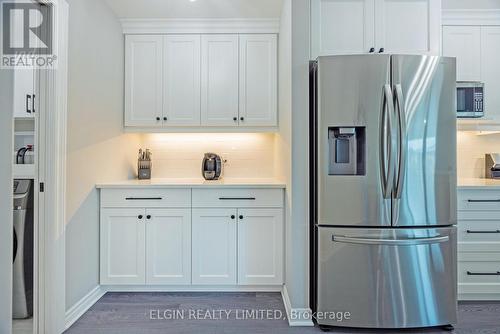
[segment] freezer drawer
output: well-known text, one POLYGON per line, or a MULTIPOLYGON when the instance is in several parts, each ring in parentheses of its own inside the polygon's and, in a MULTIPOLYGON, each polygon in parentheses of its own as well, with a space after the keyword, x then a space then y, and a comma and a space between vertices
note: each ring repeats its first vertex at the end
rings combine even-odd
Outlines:
POLYGON ((457 292, 456 247, 456 228, 412 229, 372 229, 319 227, 317 312, 319 325, 374 328, 408 328, 436 326, 456 323, 457 292), (328 317, 329 312, 348 312, 350 317, 328 317))

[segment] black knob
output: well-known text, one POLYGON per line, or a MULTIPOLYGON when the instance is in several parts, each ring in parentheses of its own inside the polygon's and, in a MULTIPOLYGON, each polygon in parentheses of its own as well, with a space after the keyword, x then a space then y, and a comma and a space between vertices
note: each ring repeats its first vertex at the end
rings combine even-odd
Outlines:
POLYGON ((138 218, 139 219, 143 219, 143 215, 139 215, 138 218))
POLYGON ((159 121, 162 119, 160 117, 156 117, 156 120, 159 121))
POLYGON ((373 47, 371 47, 369 51, 369 53, 374 53, 375 52, 375 48, 373 47))
POLYGON ((244 117, 241 117, 240 120, 243 121, 244 121, 244 117))
POLYGON ((379 53, 381 53, 385 52, 385 49, 384 48, 380 48, 379 53))
POLYGON ((233 117, 233 121, 237 121, 237 117, 233 117))
POLYGON ((147 215, 146 217, 148 220, 151 219, 151 215, 147 215))
POLYGON ((240 214, 239 219, 243 219, 244 218, 242 214, 241 216, 240 214))
POLYGON ((163 120, 166 121, 168 120, 167 117, 163 117, 163 120))
POLYGON ((231 219, 235 220, 233 219, 235 219, 235 215, 231 215, 231 219))

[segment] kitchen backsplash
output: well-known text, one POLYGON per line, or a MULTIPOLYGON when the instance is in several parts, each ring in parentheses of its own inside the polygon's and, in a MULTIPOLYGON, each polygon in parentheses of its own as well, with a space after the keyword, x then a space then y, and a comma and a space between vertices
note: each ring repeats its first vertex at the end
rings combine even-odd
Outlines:
POLYGON ((485 175, 485 153, 493 153, 500 152, 500 134, 479 135, 475 132, 467 132, 459 131, 457 134, 457 147, 458 177, 461 178, 483 178, 485 175))
POLYGON ((201 177, 201 165, 204 153, 209 152, 218 154, 227 161, 224 167, 224 177, 231 178, 270 178, 275 176, 274 158, 275 146, 274 134, 261 133, 227 134, 211 133, 201 134, 197 133, 187 134, 168 133, 170 134, 143 134, 141 147, 150 149, 152 153, 153 167, 152 178, 196 178, 201 177))

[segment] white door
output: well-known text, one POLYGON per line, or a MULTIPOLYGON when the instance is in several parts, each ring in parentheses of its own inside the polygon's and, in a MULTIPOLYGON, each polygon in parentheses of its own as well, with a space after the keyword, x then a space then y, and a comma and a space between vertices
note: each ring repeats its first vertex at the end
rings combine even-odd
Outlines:
POLYGON ((239 96, 239 126, 277 126, 277 36, 270 34, 262 35, 254 34, 252 35, 240 35, 239 44, 240 50, 239 55, 240 59, 239 70, 239 87, 240 91, 239 96))
POLYGON ((211 126, 233 126, 238 125, 239 89, 239 78, 238 35, 204 35, 201 37, 202 45, 202 57, 201 66, 202 72, 201 113, 202 125, 211 126))
POLYGON ((145 214, 144 209, 119 209, 103 208, 101 211, 100 234, 100 284, 104 285, 137 284, 145 284, 145 214))
POLYGON ((456 57, 457 75, 457 81, 481 81, 481 27, 477 26, 443 26, 443 39, 442 44, 443 52, 443 56, 456 57))
POLYGON ((162 98, 163 90, 162 86, 163 70, 163 36, 155 35, 127 35, 125 38, 125 126, 162 126, 163 111, 162 110, 162 98))
POLYGON ((200 64, 201 60, 200 35, 166 35, 164 42, 164 88, 163 103, 164 107, 163 116, 163 122, 165 126, 199 126, 200 122, 201 102, 200 98, 201 80, 200 64))
POLYGON ((191 209, 146 209, 146 283, 151 285, 170 284, 191 284, 191 209))
POLYGON ((34 83, 35 77, 35 71, 32 69, 14 69, 14 109, 13 116, 16 118, 33 118, 36 111, 35 102, 35 96, 34 91, 35 87, 34 83))
POLYGON ((499 60, 500 50, 500 27, 496 26, 497 27, 490 26, 492 27, 481 27, 481 78, 484 83, 484 97, 485 117, 500 120, 500 94, 498 93, 500 90, 500 64, 499 60))
POLYGON ((192 232, 192 284, 199 284, 233 285, 237 283, 236 274, 237 244, 237 228, 236 209, 193 209, 192 232))
POLYGON ((441 23, 441 0, 375 0, 375 29, 376 53, 383 49, 385 53, 414 54, 422 54, 439 55, 440 51, 441 23))
POLYGON ((281 209, 238 209, 238 284, 243 285, 257 285, 262 284, 264 285, 283 284, 283 217, 281 209))
POLYGON ((345 54, 356 54, 369 53, 371 48, 375 48, 374 0, 311 0, 311 34, 312 60, 319 56, 345 54))

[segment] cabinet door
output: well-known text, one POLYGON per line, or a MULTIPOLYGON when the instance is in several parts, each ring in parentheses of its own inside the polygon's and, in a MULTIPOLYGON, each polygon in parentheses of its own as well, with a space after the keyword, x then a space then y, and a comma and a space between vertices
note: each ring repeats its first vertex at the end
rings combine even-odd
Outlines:
POLYGON ((191 284, 191 209, 147 209, 146 212, 146 284, 191 284))
POLYGON ((163 68, 163 37, 155 35, 127 35, 125 39, 125 126, 161 126, 163 114, 162 109, 162 96, 163 90, 162 86, 163 68))
POLYGON ((240 50, 239 54, 240 58, 239 73, 240 88, 239 101, 239 126, 277 126, 277 36, 269 34, 265 35, 253 34, 255 35, 240 35, 239 44, 240 50))
POLYGON ((242 285, 275 284, 283 284, 283 217, 281 209, 238 209, 238 283, 242 285))
POLYGON ((481 27, 481 78, 484 83, 484 97, 485 117, 500 120, 500 94, 497 93, 500 89, 500 65, 499 61, 500 49, 500 27, 481 27))
POLYGON ((443 56, 456 57, 457 71, 457 81, 481 81, 481 28, 477 26, 443 26, 443 40, 442 44, 443 50, 443 56))
POLYGON ((114 284, 118 285, 123 284, 145 284, 145 224, 144 209, 113 209, 105 208, 101 210, 100 235, 100 283, 104 285, 114 284))
POLYGON ((374 22, 374 0, 312 0, 311 5, 311 35, 312 57, 314 59, 319 56, 345 54, 357 54, 368 53, 371 48, 375 47, 374 22))
POLYGON ((441 11, 441 0, 375 0, 375 10, 376 52, 383 48, 385 53, 416 54, 422 54, 439 55, 440 51, 441 11))
POLYGON ((163 102, 164 108, 163 117, 163 122, 165 126, 200 126, 200 97, 201 81, 200 63, 201 59, 200 40, 200 35, 167 35, 164 41, 164 89, 163 102))
POLYGON ((35 106, 34 83, 35 78, 35 74, 34 70, 30 69, 16 69, 14 72, 14 106, 13 117, 18 118, 29 118, 34 117, 35 106))
POLYGON ((202 82, 201 105, 201 113, 202 125, 213 126, 231 126, 238 125, 239 83, 239 77, 238 68, 239 64, 238 49, 238 35, 205 35, 201 37, 202 39, 202 82))
POLYGON ((237 251, 236 244, 237 230, 236 209, 193 209, 192 236, 192 264, 192 284, 224 284, 231 285, 236 284, 236 257, 237 251))

